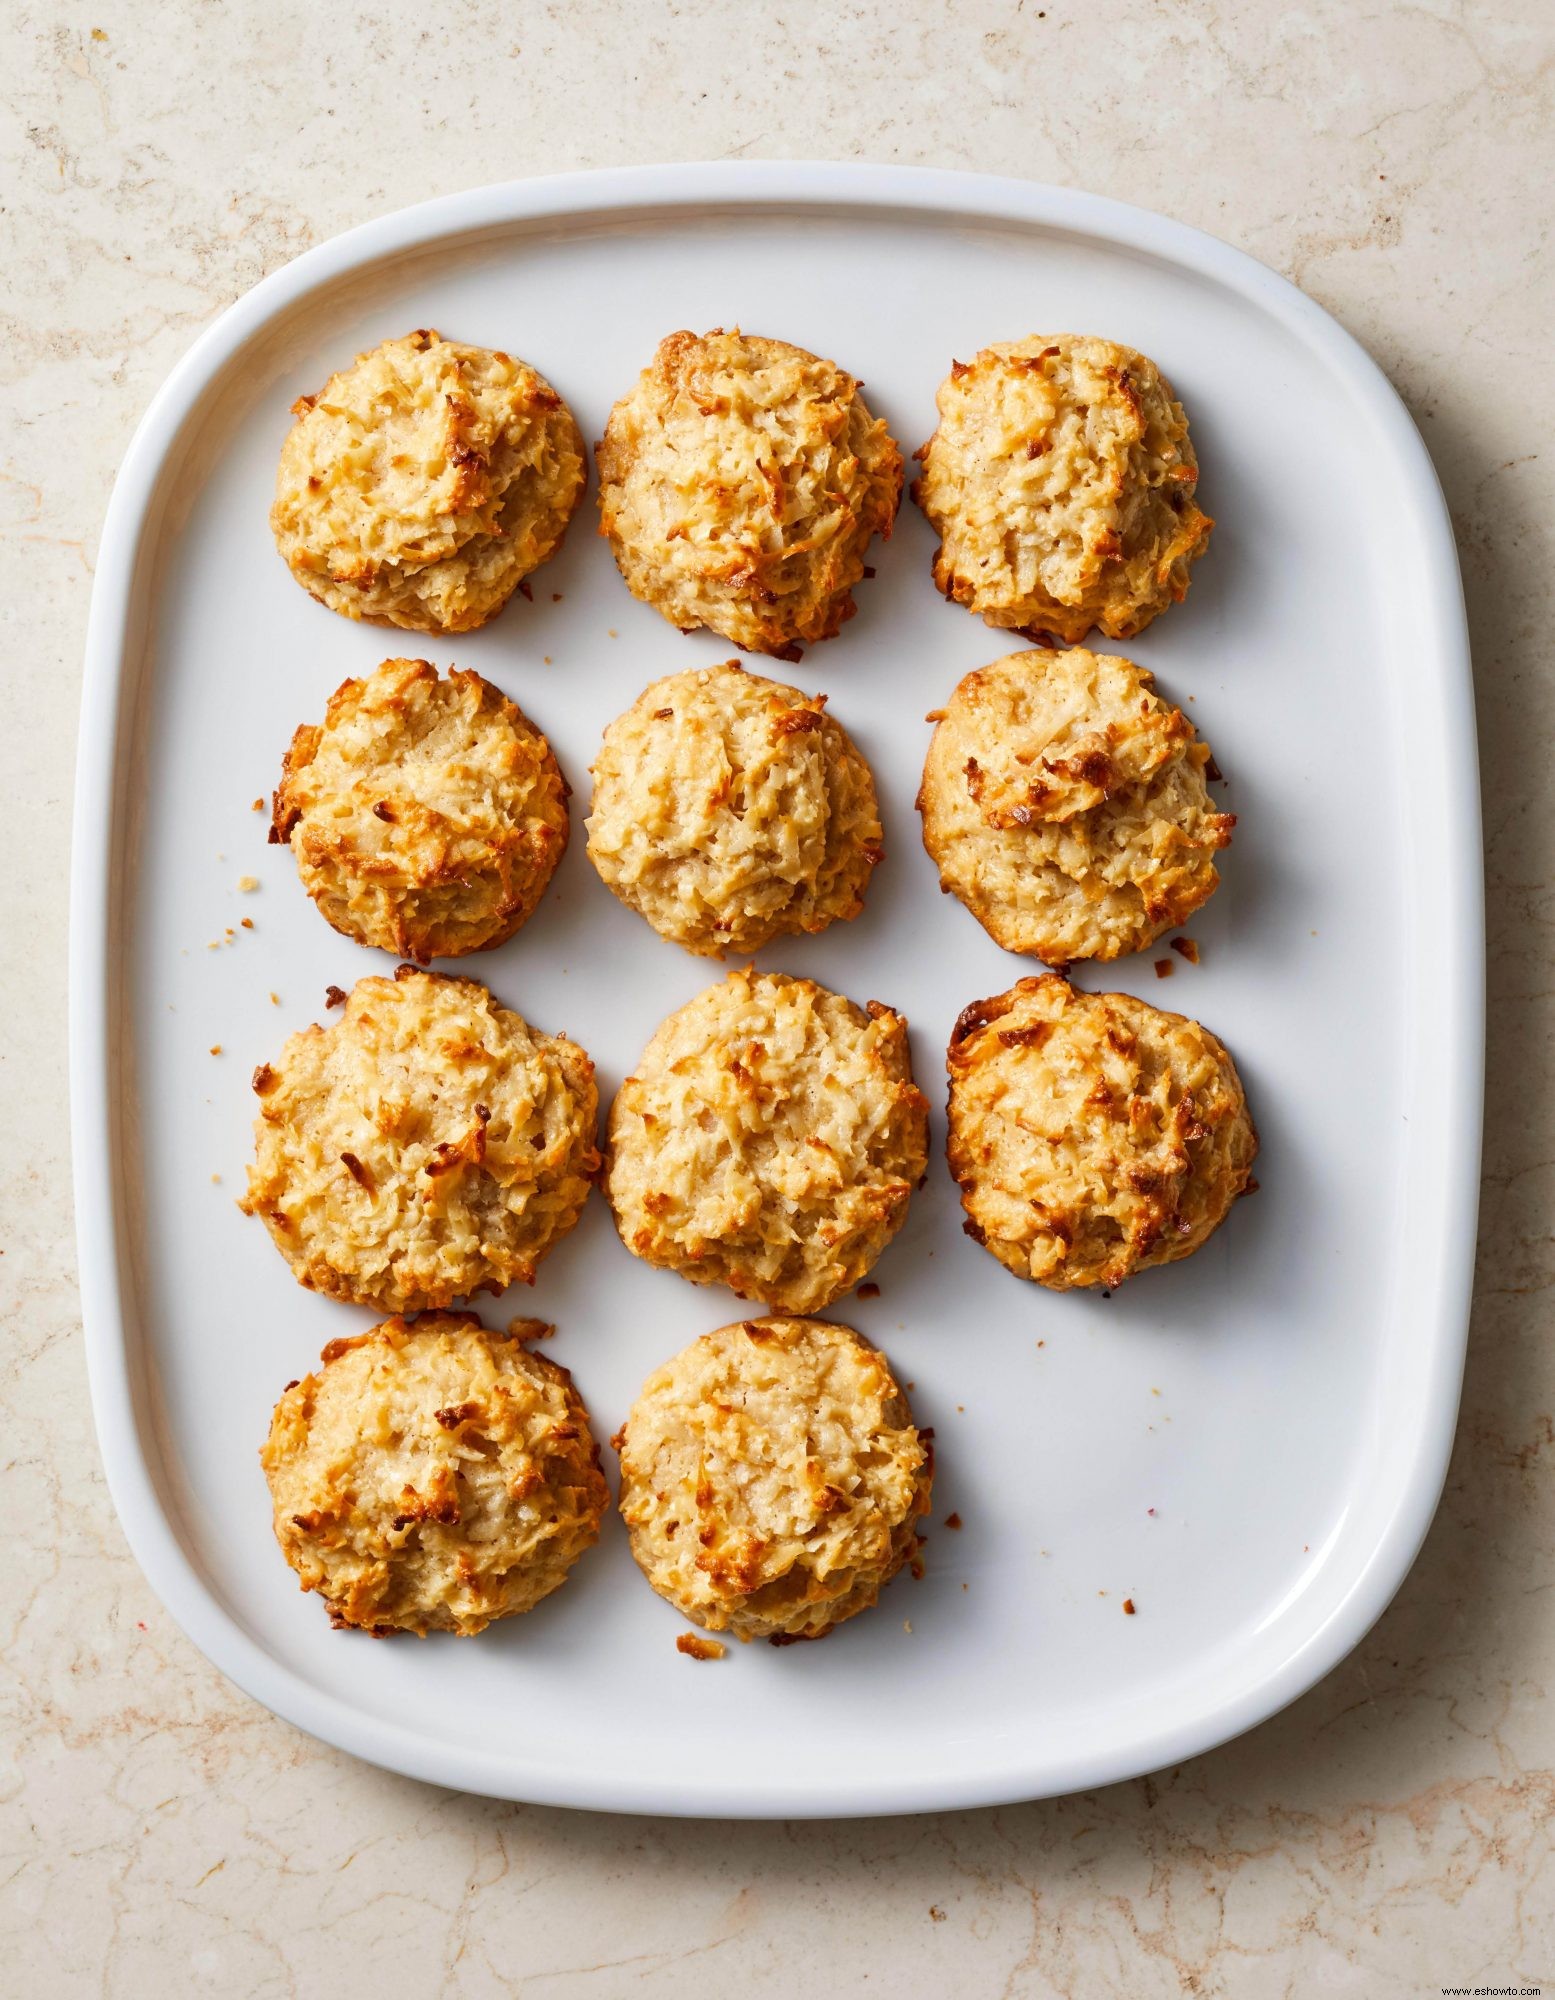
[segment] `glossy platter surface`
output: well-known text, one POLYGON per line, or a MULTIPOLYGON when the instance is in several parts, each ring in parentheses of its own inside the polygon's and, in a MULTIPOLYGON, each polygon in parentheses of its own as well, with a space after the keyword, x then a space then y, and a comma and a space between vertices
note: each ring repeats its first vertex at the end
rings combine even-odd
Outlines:
MULTIPOLYGON (((1444 1477, 1461 1372, 1475 1213, 1482 1050, 1480 848, 1468 659, 1453 541, 1426 451, 1381 373, 1319 308, 1246 257, 1163 219, 1062 190, 901 169, 740 165, 608 172, 486 189, 386 218, 312 252, 263 283, 206 332, 156 400, 123 466, 104 537, 90 635, 77 823, 72 1028, 79 1223, 94 1404, 112 1491, 136 1554, 183 1628, 226 1673, 286 1719, 363 1757, 437 1783, 509 1797, 629 1811, 790 1816, 911 1811, 1075 1790, 1161 1767, 1247 1728, 1312 1685, 1374 1622, 1414 1558, 1444 1477), (842 635, 776 673, 828 698, 876 771, 888 848, 860 921, 764 951, 759 961, 904 1010, 933 1116, 930 1178, 874 1274, 880 1295, 831 1308, 886 1350, 938 1444, 925 1572, 817 1646, 735 1648, 715 1666, 676 1653, 682 1622, 638 1577, 617 1518, 553 1599, 477 1640, 376 1643, 334 1631, 276 1553, 256 1451, 280 1388, 372 1315, 300 1291, 260 1226, 239 1216, 256 1065, 380 959, 327 929, 258 814, 291 734, 344 678, 397 651, 479 669, 546 730, 574 787, 572 844, 543 910, 513 941, 467 968, 540 1027, 567 1030, 593 1054, 606 1103, 660 1019, 720 974, 658 938, 598 883, 579 831, 600 732, 653 677, 731 654, 714 636, 683 637, 628 595, 594 526, 593 484, 560 556, 484 631, 442 642, 347 623, 308 599, 277 558, 265 521, 289 404, 360 350, 419 325, 529 358, 570 401, 589 441, 665 332, 725 324, 787 338, 840 361, 909 452, 933 429, 935 389, 953 357, 1033 331, 1097 331, 1154 356, 1188 407, 1216 537, 1186 600, 1128 646, 1210 741, 1239 823, 1219 892, 1189 926, 1203 958, 1159 982, 1151 953, 1075 975, 1197 1016, 1234 1050, 1262 1136, 1261 1189, 1192 1260, 1101 1297, 1022 1285, 967 1239, 943 1159, 944 1043, 961 1008, 1039 968, 1003 954, 937 885, 912 809, 934 706, 1013 643, 936 595, 929 530, 909 502, 842 635)), ((529 1292, 481 1304, 490 1322, 540 1314, 608 1438, 649 1369, 741 1306, 629 1257, 597 1195, 529 1292)))

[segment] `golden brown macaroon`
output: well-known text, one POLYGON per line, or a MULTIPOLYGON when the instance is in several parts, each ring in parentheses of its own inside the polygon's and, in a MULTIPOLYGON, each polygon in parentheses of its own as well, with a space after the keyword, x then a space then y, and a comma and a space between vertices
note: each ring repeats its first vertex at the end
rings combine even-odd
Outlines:
POLYGON ((586 482, 586 459, 578 427, 563 400, 531 366, 500 351, 454 343, 427 329, 381 344, 292 406, 296 420, 283 445, 271 522, 277 545, 299 583, 321 602, 348 617, 420 631, 455 633, 477 628, 499 611, 523 579, 556 551, 586 482))
POLYGON ((938 865, 942 887, 958 896, 1000 946, 1062 965, 1081 959, 1109 960, 1141 949, 1203 904, 1218 884, 1214 855, 1229 843, 1236 816, 1214 811, 1205 782, 1211 754, 1183 713, 1155 695, 1152 676, 1126 659, 1077 649, 1015 653, 965 676, 938 718, 918 796, 925 846, 938 865))
POLYGON ((424 659, 392 659, 365 680, 347 680, 330 699, 323 724, 297 729, 275 794, 270 840, 291 845, 304 887, 333 928, 356 941, 423 962, 488 949, 509 939, 536 909, 568 841, 568 790, 547 740, 502 692, 473 671, 451 671, 446 680, 424 659))
POLYGON ((917 455, 924 467, 913 494, 942 540, 933 565, 937 587, 993 625, 1075 644, 1094 626, 1111 638, 1131 638, 1187 591, 1191 564, 1205 551, 1213 524, 1193 500, 1198 470, 1184 411, 1153 362, 1133 350, 1093 336, 1039 336, 984 348, 969 365, 957 362, 938 392, 939 426, 917 455))
POLYGON ((903 1223, 912 1189, 926 1171, 926 1102, 912 1080, 905 1019, 876 1001, 864 1008, 810 981, 748 968, 734 972, 664 1020, 619 1091, 610 1116, 606 1189, 623 1243, 645 1261, 790 1311, 818 1311, 862 1278, 903 1223))
POLYGON ((968 1007, 956 1023, 949 1046, 949 1165, 962 1193, 966 1231, 1017 1275, 1056 1289, 1118 1284, 1137 1271, 1179 1260, 1199 1248, 1249 1186, 1258 1144, 1234 1062, 1222 1044, 1200 1024, 1123 994, 1085 994, 1049 973, 968 1007))
POLYGON ((465 1314, 433 1313, 408 1324, 400 1318, 324 1347, 321 1370, 287 1386, 259 1456, 271 1490, 276 1537, 303 1590, 320 1592, 334 1625, 384 1635, 396 1631, 477 1634, 493 1621, 525 1612, 562 1584, 575 1560, 596 1541, 608 1494, 585 1407, 565 1369, 465 1314))
POLYGON ((703 337, 682 330, 662 340, 652 362, 612 411, 597 451, 601 523, 629 589, 684 631, 707 626, 746 650, 795 659, 801 645, 832 637, 856 609, 850 592, 863 573, 869 540, 890 534, 901 495, 902 457, 884 423, 870 415, 855 379, 835 365, 788 343, 715 328, 703 337))
POLYGON ((780 1643, 817 1638, 875 1602, 884 1584, 917 1555, 917 1522, 929 1509, 933 1457, 929 1434, 920 1432, 884 1357, 850 1328, 814 1319, 775 1317, 727 1325, 694 1342, 649 1378, 614 1443, 621 1456, 621 1506, 634 1556, 654 1590, 703 1628, 780 1643))
POLYGON ((539 1033, 476 982, 401 966, 393 977, 359 979, 334 1025, 303 1028, 253 1078, 261 1104, 243 1211, 260 1216, 301 1284, 329 1296, 398 1313, 443 1308, 454 1300, 532 1280, 539 1259, 574 1225, 598 1167, 596 1087, 590 1058, 572 1041, 539 1033))
POLYGON ((588 853, 606 886, 664 937, 700 955, 751 954, 779 935, 814 932, 860 913, 867 883, 884 850, 870 769, 840 724, 823 713, 826 698, 747 673, 732 661, 718 667, 686 671, 654 683, 608 728, 593 770, 594 790, 588 825, 588 853))

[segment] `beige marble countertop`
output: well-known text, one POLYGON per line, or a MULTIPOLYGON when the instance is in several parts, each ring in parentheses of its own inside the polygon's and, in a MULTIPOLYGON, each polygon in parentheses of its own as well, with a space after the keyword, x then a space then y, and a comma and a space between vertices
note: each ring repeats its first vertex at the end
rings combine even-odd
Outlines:
MULTIPOLYGON (((1552 655, 1551 188, 1555 183, 1555 13, 1545 0, 1309 0, 1032 0, 660 1, 324 8, 292 0, 101 0, 100 11, 17 0, 0 17, 3 256, 0 769, 10 806, 0 962, 0 1504, 11 1529, 0 1575, 0 1989, 20 1995, 757 1995, 1432 1994, 1451 1984, 1555 1985, 1555 1651, 1555 1345, 1549 1340, 1555 1194, 1552 655), (1376 1631, 1321 1687, 1248 1738, 1186 1765, 1093 1795, 1005 1810, 846 1825, 722 1826, 589 1816, 464 1799, 381 1774, 301 1737, 224 1683, 169 1622, 126 1551, 101 1479, 87 1405, 71 1234, 63 1025, 68 831, 80 655, 98 531, 116 462, 149 395, 201 326, 268 270, 347 225, 438 192, 573 165, 761 155, 933 162, 1065 182, 1151 206, 1222 235, 1301 283, 1367 344, 1410 403, 1434 454, 1457 523, 1473 627, 1486 807, 1491 1042, 1480 1277, 1459 1443, 1441 1510, 1420 1562, 1376 1631)), ((1335 741, 1333 810, 1365 775, 1365 746, 1335 741)))

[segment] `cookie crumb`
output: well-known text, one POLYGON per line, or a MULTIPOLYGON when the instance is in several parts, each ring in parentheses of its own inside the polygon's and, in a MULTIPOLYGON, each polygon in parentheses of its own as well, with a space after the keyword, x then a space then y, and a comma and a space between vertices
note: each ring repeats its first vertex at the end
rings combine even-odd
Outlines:
POLYGON ((278 1007, 281 1003, 279 997, 274 991, 270 991, 268 996, 271 1004, 278 1007))
POLYGON ((941 1923, 946 1921, 946 1912, 938 1906, 932 1905, 929 1908, 929 1916, 934 1923, 941 1923))
POLYGON ((263 797, 257 797, 253 800, 251 810, 258 812, 264 811, 265 805, 265 801, 263 797))
POLYGON ((222 1044, 215 1044, 210 1046, 209 1053, 213 1056, 219 1056, 223 1053, 222 1044))
POLYGON ((878 1284, 871 1281, 858 1285, 858 1296, 862 1298, 875 1298, 880 1296, 880 1288, 878 1284))
POLYGON ((727 1648, 720 1642, 688 1632, 676 1636, 676 1651, 699 1661, 719 1660, 726 1656, 727 1648))
POLYGON ((1172 949, 1177 952, 1190 964, 1197 965, 1201 962, 1200 948, 1193 938, 1185 935, 1173 937, 1170 942, 1172 949))
POLYGON ((1134 1602, 1131 1597, 1123 1599, 1122 1609, 1125 1615, 1133 1616, 1136 1612, 1136 1608, 1134 1602))
POLYGON ((332 984, 326 987, 325 998, 325 1007, 331 1009, 345 1004, 347 996, 344 990, 337 985, 332 984))
POLYGON ((254 925, 252 919, 245 917, 240 920, 240 927, 249 930, 254 930, 254 925))
POLYGON ((237 886, 241 893, 250 893, 256 890, 260 885, 257 877, 245 874, 239 878, 237 886))
POLYGON ((944 1524, 947 1529, 958 1531, 963 1527, 963 1521, 958 1512, 953 1511, 945 1517, 944 1524))
POLYGON ((1154 971, 1157 979, 1164 979, 1172 976, 1175 968, 1173 962, 1168 959, 1161 959, 1154 962, 1154 971))
POLYGON ((542 1341, 554 1336, 555 1325, 538 1318, 519 1316, 509 1321, 506 1330, 510 1338, 522 1343, 542 1341))

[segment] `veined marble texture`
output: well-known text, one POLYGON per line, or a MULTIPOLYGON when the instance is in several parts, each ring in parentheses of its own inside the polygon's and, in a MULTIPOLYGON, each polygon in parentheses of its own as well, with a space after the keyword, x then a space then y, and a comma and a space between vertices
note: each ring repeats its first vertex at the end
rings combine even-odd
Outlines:
POLYGON ((694 0, 321 8, 290 0, 102 0, 98 11, 14 0, 0 19, 3 260, 0 759, 9 818, 0 967, 0 1515, 11 1528, 0 1576, 0 1990, 21 1995, 680 1995, 1351 1995, 1388 2000, 1459 1986, 1555 1987, 1555 1491, 1555 1245, 1555 787, 1550 339, 1555 322, 1555 11, 1543 0, 1354 5, 1345 0, 961 0, 694 0), (1486 813, 1491 1039, 1479 1284, 1459 1442, 1437 1524, 1397 1601, 1358 1651, 1306 1699, 1241 1741, 1150 1779, 1052 1803, 893 1822, 726 1826, 593 1816, 468 1800, 384 1775, 307 1740, 228 1686, 170 1624, 125 1548, 100 1474, 87 1404, 71 1236, 63 1018, 68 824, 82 643, 96 541, 116 462, 151 393, 203 324, 265 272, 345 226, 429 195, 531 172, 665 158, 850 157, 985 169, 1075 185, 1147 205, 1226 237, 1300 283, 1364 341, 1405 396, 1435 456, 1459 532, 1473 633, 1486 813))

